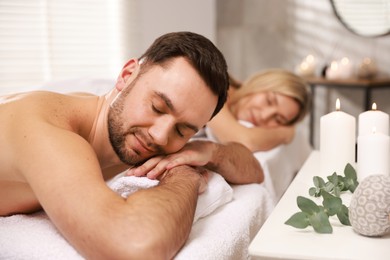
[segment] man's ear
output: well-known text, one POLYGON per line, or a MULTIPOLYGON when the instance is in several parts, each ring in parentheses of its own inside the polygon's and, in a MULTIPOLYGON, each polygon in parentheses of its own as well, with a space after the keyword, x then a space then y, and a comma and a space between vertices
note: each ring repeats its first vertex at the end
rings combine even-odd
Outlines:
POLYGON ((122 91, 128 84, 127 82, 133 78, 135 78, 139 70, 140 65, 137 59, 130 59, 123 67, 119 75, 118 76, 117 81, 115 86, 118 91, 122 91))

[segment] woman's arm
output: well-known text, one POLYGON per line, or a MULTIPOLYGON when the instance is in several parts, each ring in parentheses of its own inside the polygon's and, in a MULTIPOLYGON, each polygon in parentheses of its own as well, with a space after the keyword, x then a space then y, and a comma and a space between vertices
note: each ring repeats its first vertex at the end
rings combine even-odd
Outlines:
POLYGON ((226 105, 222 109, 207 125, 220 143, 235 142, 241 143, 253 152, 269 150, 279 145, 288 143, 292 141, 295 131, 294 126, 282 126, 274 128, 253 127, 249 128, 244 126, 235 118, 226 105))

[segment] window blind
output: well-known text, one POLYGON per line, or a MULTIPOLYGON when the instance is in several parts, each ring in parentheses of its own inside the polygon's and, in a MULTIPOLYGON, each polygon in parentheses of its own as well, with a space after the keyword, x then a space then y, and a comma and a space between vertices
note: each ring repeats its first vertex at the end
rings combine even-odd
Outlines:
POLYGON ((119 1, 112 0, 0 0, 0 88, 9 88, 26 85, 37 85, 49 80, 59 80, 67 78, 92 77, 113 77, 117 74, 121 52, 117 27, 119 22, 117 16, 119 1))

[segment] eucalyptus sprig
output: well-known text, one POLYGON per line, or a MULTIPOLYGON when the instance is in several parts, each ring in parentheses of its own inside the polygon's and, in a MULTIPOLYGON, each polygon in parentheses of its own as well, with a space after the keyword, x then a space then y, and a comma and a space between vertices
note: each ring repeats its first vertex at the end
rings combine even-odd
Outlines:
POLYGON ((344 176, 339 175, 335 172, 331 175, 327 177, 328 181, 329 182, 325 182, 322 178, 318 176, 314 176, 313 179, 314 187, 309 188, 309 194, 312 196, 317 197, 321 196, 321 191, 325 191, 334 195, 340 197, 341 192, 345 191, 349 191, 353 193, 358 185, 357 177, 356 172, 352 165, 348 163, 344 170, 344 176))
POLYGON ((328 217, 336 215, 342 225, 351 225, 349 220, 348 207, 343 204, 340 195, 344 192, 349 191, 353 193, 358 185, 356 171, 349 162, 344 169, 344 176, 339 175, 335 172, 331 175, 327 177, 327 182, 322 178, 318 176, 314 176, 313 179, 314 187, 309 188, 309 196, 322 197, 322 205, 318 205, 311 199, 301 196, 297 196, 297 205, 301 211, 294 214, 284 223, 286 224, 301 229, 312 226, 315 231, 319 233, 332 233, 333 230, 328 217))

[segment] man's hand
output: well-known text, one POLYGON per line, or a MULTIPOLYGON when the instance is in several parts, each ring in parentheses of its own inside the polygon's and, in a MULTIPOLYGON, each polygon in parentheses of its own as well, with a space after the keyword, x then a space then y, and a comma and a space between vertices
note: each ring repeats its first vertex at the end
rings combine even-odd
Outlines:
POLYGON ((239 143, 232 142, 225 144, 221 144, 203 140, 196 140, 186 144, 181 150, 173 154, 151 158, 142 165, 128 170, 127 175, 138 176, 147 176, 148 178, 155 179, 166 171, 182 165, 197 166, 203 167, 208 170, 213 171, 221 175, 228 183, 237 184, 260 183, 264 180, 263 170, 259 162, 253 155, 251 151, 243 145, 239 143))
POLYGON ((200 166, 204 166, 211 160, 212 156, 212 151, 211 146, 213 142, 207 141, 196 140, 188 143, 180 150, 178 152, 164 156, 157 156, 150 159, 146 161, 143 165, 129 169, 126 175, 137 176, 146 176, 151 179, 155 179, 166 171, 180 165, 200 166))
MULTIPOLYGON (((208 186, 209 175, 209 171, 203 167, 190 167, 192 168, 194 172, 196 172, 201 176, 200 181, 199 187, 198 194, 205 192, 208 186)), ((159 175, 157 179, 160 181, 163 181, 166 177, 169 171, 168 170, 163 173, 164 174, 159 175)), ((175 174, 171 172, 170 174, 175 174)), ((178 174, 180 174, 179 172, 178 174)))

